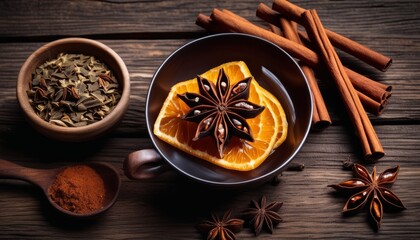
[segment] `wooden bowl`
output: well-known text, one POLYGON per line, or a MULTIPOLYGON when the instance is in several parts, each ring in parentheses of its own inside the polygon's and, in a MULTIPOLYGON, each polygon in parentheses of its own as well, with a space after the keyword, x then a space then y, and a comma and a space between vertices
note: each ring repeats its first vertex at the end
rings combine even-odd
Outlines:
POLYGON ((130 91, 130 83, 129 74, 125 64, 119 55, 106 45, 97 41, 83 38, 67 38, 55 41, 42 46, 30 55, 21 68, 18 76, 17 87, 17 97, 19 105, 27 121, 40 133, 51 139, 70 142, 78 142, 91 140, 99 137, 103 135, 113 128, 123 117, 128 107, 130 91), (56 58, 62 52, 93 56, 107 65, 119 82, 122 93, 121 98, 114 109, 106 116, 102 119, 94 123, 85 126, 73 127, 66 127, 60 126, 47 122, 38 116, 30 104, 27 92, 29 88, 29 83, 32 79, 32 75, 37 67, 41 65, 48 60, 56 58))

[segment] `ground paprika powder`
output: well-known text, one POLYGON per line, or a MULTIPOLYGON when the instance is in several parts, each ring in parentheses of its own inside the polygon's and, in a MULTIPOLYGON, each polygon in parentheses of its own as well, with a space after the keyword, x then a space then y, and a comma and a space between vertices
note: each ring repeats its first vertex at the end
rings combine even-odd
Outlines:
POLYGON ((66 168, 58 174, 55 180, 48 190, 49 197, 62 208, 75 213, 86 214, 101 209, 103 206, 103 202, 105 195, 105 187, 104 182, 100 175, 91 167, 84 165, 74 165, 66 168))

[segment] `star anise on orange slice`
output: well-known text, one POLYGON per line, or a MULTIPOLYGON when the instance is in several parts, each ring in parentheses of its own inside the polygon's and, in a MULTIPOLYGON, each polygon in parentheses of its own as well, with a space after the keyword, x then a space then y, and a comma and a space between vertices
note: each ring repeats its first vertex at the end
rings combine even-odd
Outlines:
POLYGON ((343 209, 343 213, 348 214, 356 213, 362 209, 369 203, 370 215, 374 224, 375 230, 379 230, 383 214, 383 207, 390 208, 394 210, 403 210, 405 207, 402 202, 393 192, 389 190, 390 185, 396 181, 399 170, 399 166, 394 167, 386 170, 378 176, 376 170, 376 165, 370 175, 369 172, 365 167, 359 164, 354 164, 353 169, 354 178, 340 183, 336 185, 328 185, 337 191, 348 194, 353 194, 346 203, 343 209))
POLYGON ((223 158, 224 150, 232 136, 236 136, 247 141, 254 141, 250 127, 246 119, 255 117, 264 110, 264 106, 260 106, 248 101, 250 85, 252 77, 248 77, 230 86, 230 81, 223 68, 220 68, 216 84, 200 76, 196 77, 199 90, 199 93, 187 92, 177 96, 191 108, 182 118, 188 121, 197 122, 198 124, 194 139, 192 140, 197 140, 206 136, 212 136, 215 140, 220 158, 223 158))
POLYGON ((284 203, 275 201, 267 204, 267 200, 264 195, 259 202, 252 200, 248 209, 244 212, 244 216, 248 221, 251 227, 254 231, 256 236, 260 233, 263 227, 266 227, 269 232, 273 233, 274 229, 282 220, 278 212, 284 203))
POLYGON ((219 217, 213 213, 211 215, 212 220, 206 220, 197 225, 196 228, 201 232, 207 235, 207 240, 217 240, 215 239, 224 240, 232 240, 236 239, 235 233, 236 233, 242 230, 244 222, 243 220, 234 218, 231 217, 231 211, 229 210, 224 214, 222 218, 219 217))

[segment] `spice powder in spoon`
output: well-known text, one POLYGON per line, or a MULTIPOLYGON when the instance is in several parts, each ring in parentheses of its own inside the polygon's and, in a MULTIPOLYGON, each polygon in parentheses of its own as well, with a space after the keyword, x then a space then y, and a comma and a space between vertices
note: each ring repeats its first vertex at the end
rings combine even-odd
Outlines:
POLYGON ((74 165, 66 168, 58 174, 55 180, 48 190, 49 197, 62 208, 69 211, 80 214, 85 214, 93 212, 102 208, 105 195, 105 189, 104 182, 100 175, 95 170, 88 166, 82 165, 74 165))

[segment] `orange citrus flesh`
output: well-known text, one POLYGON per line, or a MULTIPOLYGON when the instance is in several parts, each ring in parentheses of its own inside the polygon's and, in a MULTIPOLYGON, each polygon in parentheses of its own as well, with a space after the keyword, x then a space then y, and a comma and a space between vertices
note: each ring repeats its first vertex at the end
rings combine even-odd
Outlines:
POLYGON ((277 138, 274 147, 274 149, 278 147, 286 140, 288 128, 288 123, 286 117, 286 115, 283 108, 274 95, 273 95, 268 91, 262 87, 257 89, 258 92, 265 97, 266 102, 270 102, 273 106, 272 110, 275 117, 278 123, 277 128, 278 126, 277 138))
MULTIPOLYGON (((192 155, 210 162, 224 168, 241 171, 248 171, 256 168, 265 160, 275 147, 280 145, 286 139, 287 131, 287 123, 284 111, 277 99, 270 93, 259 85, 255 79, 251 80, 250 92, 248 100, 254 103, 265 107, 264 111, 254 118, 247 120, 254 138, 253 142, 243 140, 233 136, 225 149, 223 159, 219 158, 216 144, 212 137, 205 137, 193 142, 198 123, 190 122, 180 118, 189 111, 189 107, 176 95, 188 92, 194 92, 199 93, 198 86, 195 78, 177 84, 172 87, 163 105, 154 125, 154 133, 158 138, 192 155)), ((246 64, 242 61, 236 61, 223 64, 207 71, 200 75, 216 84, 219 69, 223 68, 230 81, 231 85, 247 77, 252 76, 246 64)))

